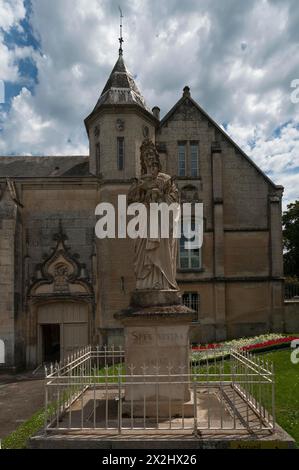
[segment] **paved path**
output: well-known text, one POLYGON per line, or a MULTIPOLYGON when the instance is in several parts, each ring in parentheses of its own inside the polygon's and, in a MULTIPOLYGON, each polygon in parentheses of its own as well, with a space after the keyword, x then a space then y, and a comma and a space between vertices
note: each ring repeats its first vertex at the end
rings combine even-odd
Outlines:
POLYGON ((9 375, 0 375, 0 439, 2 439, 12 432, 21 424, 32 416, 37 411, 43 407, 44 399, 44 381, 41 379, 32 379, 32 373, 23 373, 25 374, 9 375))

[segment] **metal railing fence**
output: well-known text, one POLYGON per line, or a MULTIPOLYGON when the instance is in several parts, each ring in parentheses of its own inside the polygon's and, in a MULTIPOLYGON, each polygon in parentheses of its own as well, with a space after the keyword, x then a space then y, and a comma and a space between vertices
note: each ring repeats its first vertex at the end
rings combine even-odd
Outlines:
POLYGON ((45 389, 45 432, 68 432, 79 431, 84 432, 115 433, 178 432, 197 433, 204 430, 217 430, 221 432, 236 430, 247 432, 261 430, 275 431, 275 386, 273 365, 248 352, 236 350, 206 350, 197 355, 192 353, 189 367, 170 365, 166 367, 144 365, 137 371, 133 365, 125 364, 124 350, 112 348, 98 348, 89 346, 71 355, 66 361, 53 365, 46 370, 45 389))

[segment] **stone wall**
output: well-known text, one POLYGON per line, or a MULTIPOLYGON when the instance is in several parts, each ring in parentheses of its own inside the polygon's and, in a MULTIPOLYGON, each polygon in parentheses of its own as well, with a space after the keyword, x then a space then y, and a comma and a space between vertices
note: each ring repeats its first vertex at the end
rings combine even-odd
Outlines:
POLYGON ((94 247, 95 237, 94 238, 95 217, 94 212, 97 201, 97 192, 96 187, 86 185, 78 186, 65 182, 54 186, 45 184, 43 187, 23 187, 23 199, 24 209, 22 215, 25 235, 24 238, 24 248, 27 258, 27 271, 26 276, 29 281, 35 273, 36 265, 41 264, 44 260, 46 255, 50 255, 55 246, 54 235, 58 233, 59 229, 59 221, 61 221, 62 228, 64 233, 67 237, 66 244, 74 254, 78 254, 78 258, 79 262, 85 264, 90 275, 92 275, 91 255, 94 247))
POLYGON ((291 300, 285 301, 284 306, 285 309, 284 314, 284 332, 287 333, 293 334, 295 333, 299 333, 299 299, 295 300, 291 300))
POLYGON ((280 301, 281 291, 281 282, 257 281, 217 281, 212 280, 209 282, 194 282, 190 284, 187 282, 179 283, 182 292, 197 292, 199 295, 199 310, 198 323, 192 323, 191 328, 191 342, 197 343, 198 342, 204 343, 247 336, 254 336, 272 331, 283 332, 283 308, 280 301))
POLYGON ((136 176, 136 172, 140 172, 140 148, 145 137, 145 128, 147 128, 149 138, 155 141, 155 129, 151 120, 141 111, 137 112, 129 108, 126 110, 124 106, 121 111, 114 109, 108 109, 105 113, 97 115, 94 119, 89 132, 90 154, 91 158, 90 171, 94 174, 100 174, 105 179, 121 179, 132 178, 136 176), (117 168, 117 137, 123 137, 125 148, 124 167, 122 171, 117 168), (123 122, 123 129, 117 128, 117 121, 123 122))
MULTIPOLYGON (((32 366, 36 365, 38 329, 36 322, 36 310, 32 303, 28 303, 28 295, 29 289, 38 271, 38 266, 42 265, 52 253, 57 244, 57 235, 61 229, 65 238, 65 245, 68 252, 82 268, 96 292, 98 277, 94 260, 96 256, 95 236, 94 231, 96 218, 95 210, 98 200, 98 186, 96 181, 71 181, 66 179, 53 183, 49 181, 40 184, 24 183, 22 189, 22 200, 24 207, 22 214, 23 235, 22 240, 24 257, 20 262, 23 267, 23 310, 19 320, 20 343, 26 344, 26 348, 27 362, 32 366)), ((90 316, 89 320, 90 332, 90 338, 95 342, 95 313, 89 308, 90 316)), ((44 299, 44 302, 52 302, 56 299, 52 296, 44 299)), ((16 351, 21 350, 16 342, 16 351)), ((57 295, 57 302, 62 297, 57 295)), ((67 300, 71 300, 71 296, 67 300)))
MULTIPOLYGON (((111 330, 114 328, 121 328, 121 324, 115 320, 114 314, 129 306, 131 292, 135 289, 134 260, 134 241, 126 237, 126 239, 97 239, 96 243, 97 253, 97 267, 99 287, 97 299, 97 308, 98 324, 106 340, 108 335, 115 336, 111 330)), ((112 203, 114 207, 117 207, 117 197, 127 193, 129 186, 128 184, 104 184, 100 190, 100 201, 112 203)), ((114 337, 111 341, 117 341, 114 337)))
POLYGON ((17 207, 11 200, 7 186, 0 202, 0 339, 4 341, 5 349, 5 367, 13 367, 15 363, 15 315, 16 303, 19 298, 15 289, 15 273, 16 269, 15 262, 15 240, 17 220, 17 207))

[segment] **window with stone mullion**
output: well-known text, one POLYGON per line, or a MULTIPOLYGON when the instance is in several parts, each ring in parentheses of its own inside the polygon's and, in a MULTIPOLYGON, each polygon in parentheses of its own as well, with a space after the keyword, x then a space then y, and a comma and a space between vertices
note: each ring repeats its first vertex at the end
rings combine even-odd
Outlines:
POLYGON ((179 177, 183 177, 186 176, 186 143, 184 142, 179 142, 178 145, 178 175, 179 177))
MULTIPOLYGON (((181 269, 185 269, 194 270, 201 268, 201 249, 192 249, 190 250, 185 248, 185 243, 189 241, 185 236, 183 230, 183 223, 182 225, 182 234, 180 240, 179 246, 180 250, 179 257, 179 265, 181 269)), ((191 229, 194 230, 195 226, 195 222, 193 219, 192 222, 191 229)))
POLYGON ((199 173, 199 147, 198 142, 192 142, 191 141, 190 146, 191 172, 191 177, 198 177, 199 173))
POLYGON ((118 170, 120 171, 124 170, 125 151, 125 145, 124 138, 122 137, 118 137, 117 140, 117 162, 118 170))

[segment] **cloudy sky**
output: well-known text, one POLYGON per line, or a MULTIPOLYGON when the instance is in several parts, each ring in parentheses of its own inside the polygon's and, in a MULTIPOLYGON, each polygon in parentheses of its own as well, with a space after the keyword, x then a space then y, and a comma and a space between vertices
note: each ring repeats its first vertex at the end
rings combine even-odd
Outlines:
POLYGON ((165 1, 157 0, 0 0, 0 80, 5 82, 6 102, 0 105, 0 155, 31 155, 88 154, 88 149, 83 120, 92 109, 117 58, 119 29, 119 4, 124 12, 124 56, 128 67, 133 74, 149 106, 159 105, 164 115, 180 97, 184 86, 189 84, 194 99, 216 120, 276 183, 286 186, 284 204, 299 198, 299 104, 291 102, 291 82, 299 77, 299 0, 169 0, 165 1))

